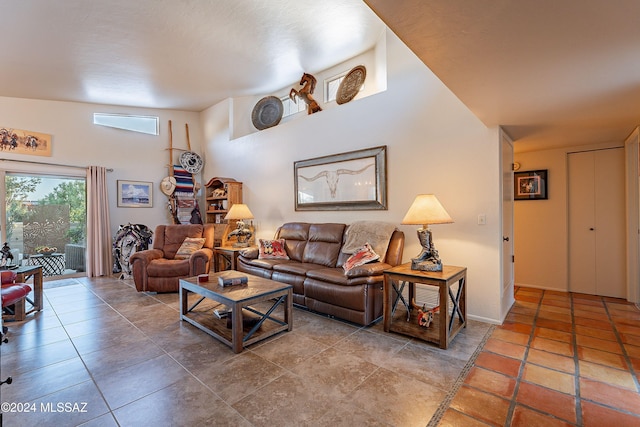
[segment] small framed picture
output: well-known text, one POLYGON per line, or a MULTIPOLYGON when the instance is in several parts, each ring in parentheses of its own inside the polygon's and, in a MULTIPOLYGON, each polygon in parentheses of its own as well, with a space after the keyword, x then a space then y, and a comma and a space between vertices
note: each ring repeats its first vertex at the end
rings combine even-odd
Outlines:
POLYGON ((537 170, 533 171, 514 172, 514 200, 546 200, 548 197, 547 189, 548 181, 548 177, 547 170, 537 170))
POLYGON ((152 182, 129 181, 123 180, 117 180, 117 207, 131 207, 135 208, 146 207, 153 207, 152 182))

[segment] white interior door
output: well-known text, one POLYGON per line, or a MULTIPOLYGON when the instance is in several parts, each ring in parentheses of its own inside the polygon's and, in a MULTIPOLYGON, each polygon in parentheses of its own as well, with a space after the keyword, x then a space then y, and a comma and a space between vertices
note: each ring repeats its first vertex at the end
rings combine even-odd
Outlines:
POLYGON ((596 152, 595 163, 595 191, 596 201, 595 205, 596 229, 596 295, 626 298, 626 228, 624 156, 624 148, 619 149, 603 150, 596 152))
POLYGON ((570 153, 568 157, 569 239, 569 290, 575 292, 624 298, 626 294, 626 258, 624 174, 624 149, 615 149, 570 153))
POLYGON ((568 183, 569 225, 569 290, 573 292, 592 294, 596 294, 595 256, 595 196, 594 191, 595 185, 594 152, 569 153, 568 160, 569 179, 568 183))
POLYGON ((513 257, 514 253, 513 232, 514 214, 513 168, 514 154, 513 143, 502 133, 501 149, 502 165, 502 191, 503 195, 502 204, 502 241, 503 245, 502 250, 503 277, 501 301, 502 301, 502 317, 506 315, 514 301, 514 262, 513 257))

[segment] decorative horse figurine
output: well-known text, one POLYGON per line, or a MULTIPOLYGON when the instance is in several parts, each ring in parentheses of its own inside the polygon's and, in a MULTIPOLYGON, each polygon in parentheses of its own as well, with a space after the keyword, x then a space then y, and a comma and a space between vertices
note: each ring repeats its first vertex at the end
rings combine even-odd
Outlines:
POLYGON ((319 111, 322 111, 322 109, 317 102, 313 98, 311 95, 314 92, 317 81, 315 77, 308 73, 304 73, 301 79, 299 84, 304 86, 299 90, 294 89, 296 88, 292 88, 289 95, 290 99, 297 103, 296 97, 303 100, 307 106, 307 110, 308 114, 312 114, 319 111))

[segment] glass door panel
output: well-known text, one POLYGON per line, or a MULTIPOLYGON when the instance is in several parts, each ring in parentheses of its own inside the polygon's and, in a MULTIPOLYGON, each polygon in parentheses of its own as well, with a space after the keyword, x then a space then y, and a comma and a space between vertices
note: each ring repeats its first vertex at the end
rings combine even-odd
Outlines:
POLYGON ((6 202, 6 221, 3 236, 11 249, 14 264, 25 265, 42 265, 44 276, 62 276, 83 272, 86 247, 86 184, 84 178, 6 172, 4 181, 6 202))

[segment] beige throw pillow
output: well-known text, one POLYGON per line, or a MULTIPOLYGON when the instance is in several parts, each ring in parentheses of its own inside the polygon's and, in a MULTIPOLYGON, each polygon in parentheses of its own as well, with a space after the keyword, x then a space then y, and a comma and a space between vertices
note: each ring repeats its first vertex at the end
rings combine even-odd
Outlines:
POLYGON ((174 258, 175 259, 188 259, 196 251, 202 248, 205 242, 206 238, 192 238, 186 237, 181 246, 178 250, 174 258))

